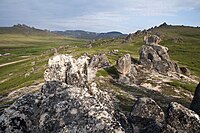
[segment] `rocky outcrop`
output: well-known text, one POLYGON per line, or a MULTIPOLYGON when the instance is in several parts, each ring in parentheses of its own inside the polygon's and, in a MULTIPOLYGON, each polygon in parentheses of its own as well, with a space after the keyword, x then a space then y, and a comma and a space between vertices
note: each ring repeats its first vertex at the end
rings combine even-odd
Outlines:
POLYGON ((121 83, 128 84, 134 83, 135 79, 135 77, 137 74, 136 66, 133 64, 131 64, 131 58, 130 54, 127 54, 118 59, 117 63, 116 64, 116 68, 118 72, 119 77, 118 81, 121 83))
POLYGON ((180 73, 180 70, 178 66, 175 62, 171 61, 168 52, 168 48, 157 44, 161 41, 160 40, 159 37, 155 36, 149 36, 151 37, 147 37, 145 40, 146 45, 143 45, 141 49, 140 50, 140 58, 139 60, 141 64, 145 67, 150 70, 154 70, 162 74, 166 74, 166 73, 171 71, 172 72, 176 72, 180 73))
POLYGON ((125 132, 121 125, 116 116, 120 116, 115 110, 115 106, 112 101, 113 101, 112 97, 108 93, 104 91, 99 90, 94 83, 91 87, 92 92, 87 88, 74 87, 70 87, 65 83, 54 81, 48 81, 42 88, 41 92, 33 95, 27 95, 21 98, 8 108, 4 112, 0 118, 0 132, 8 133, 13 132, 17 132, 24 133, 28 132, 33 133, 42 132, 40 133, 50 132, 54 133, 75 132, 125 132))
POLYGON ((176 130, 176 132, 183 132, 192 133, 196 133, 200 131, 200 119, 198 115, 193 111, 186 108, 180 104, 176 103, 177 102, 173 102, 169 104, 166 120, 168 124, 176 130))
MULTIPOLYGON (((26 133, 46 133, 46 132, 50 133, 79 132, 123 132, 128 129, 123 129, 120 120, 127 121, 125 117, 118 111, 116 111, 115 107, 114 98, 112 95, 105 91, 98 89, 96 83, 88 83, 88 56, 81 56, 80 58, 76 59, 69 55, 57 55, 52 58, 50 58, 48 64, 48 68, 45 72, 45 79, 46 83, 41 87, 41 92, 34 94, 29 94, 19 98, 16 102, 6 109, 0 117, 0 132, 7 133, 13 132, 26 133)), ((125 126, 123 122, 123 126, 128 127, 125 126)))
POLYGON ((91 59, 89 65, 89 67, 95 68, 95 67, 99 68, 106 67, 110 66, 110 64, 108 60, 108 59, 105 54, 100 54, 98 55, 94 55, 91 59))
POLYGON ((130 114, 129 122, 131 123, 133 128, 133 132, 150 133, 167 133, 188 132, 195 133, 199 132, 200 128, 200 121, 199 117, 196 113, 189 109, 175 102, 170 103, 170 104, 165 115, 163 111, 155 101, 149 98, 139 98, 134 105, 130 114))
POLYGON ((89 57, 85 56, 81 56, 80 58, 76 59, 69 55, 57 55, 49 59, 48 64, 48 69, 45 71, 44 76, 45 81, 57 81, 64 82, 69 85, 83 86, 87 84, 88 80, 88 74, 87 76, 88 71, 87 69, 89 57))
POLYGON ((190 109, 194 111, 199 115, 200 115, 200 81, 198 85, 196 88, 192 102, 190 106, 190 109))
POLYGON ((149 98, 139 98, 134 105, 130 114, 130 120, 133 125, 133 128, 134 132, 160 132, 162 128, 162 125, 164 121, 164 113, 160 107, 159 107, 155 101, 149 98))

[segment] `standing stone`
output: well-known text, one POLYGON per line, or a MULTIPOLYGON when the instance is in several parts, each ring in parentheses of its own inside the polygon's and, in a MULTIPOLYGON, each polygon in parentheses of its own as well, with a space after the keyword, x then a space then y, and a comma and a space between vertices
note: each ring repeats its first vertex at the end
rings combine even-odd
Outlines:
POLYGON ((196 88, 192 102, 190 106, 190 109, 194 111, 199 115, 200 115, 200 81, 198 85, 196 88))
POLYGON ((130 73, 131 67, 131 58, 130 54, 127 54, 125 55, 118 60, 116 66, 117 71, 122 75, 125 76, 130 73))

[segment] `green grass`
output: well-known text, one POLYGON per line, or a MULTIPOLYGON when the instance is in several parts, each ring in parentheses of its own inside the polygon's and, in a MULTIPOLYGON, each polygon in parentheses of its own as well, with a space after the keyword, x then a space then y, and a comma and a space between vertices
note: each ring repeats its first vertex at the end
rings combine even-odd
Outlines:
POLYGON ((173 80, 172 82, 168 82, 168 84, 175 87, 175 88, 179 88, 180 89, 181 88, 189 91, 193 93, 194 93, 195 89, 197 85, 197 84, 190 82, 186 82, 188 83, 177 80, 173 80))
POLYGON ((0 95, 6 95, 12 90, 14 90, 22 87, 31 85, 32 84, 36 81, 43 81, 43 74, 47 64, 49 57, 53 56, 54 52, 54 48, 59 48, 60 46, 64 46, 67 48, 63 49, 57 51, 60 53, 71 53, 68 51, 72 51, 75 50, 84 46, 88 43, 87 42, 86 40, 71 38, 64 37, 60 36, 29 36, 18 34, 0 34, 0 54, 10 53, 13 55, 9 56, 0 57, 0 64, 16 61, 24 59, 29 58, 30 60, 1 67, 0 68, 0 95), (30 76, 26 77, 25 78, 25 74, 31 72, 33 67, 36 68, 34 72, 30 73, 30 76), (35 62, 36 66, 32 66, 32 62, 35 62), (76 47, 78 48, 73 48, 76 47))

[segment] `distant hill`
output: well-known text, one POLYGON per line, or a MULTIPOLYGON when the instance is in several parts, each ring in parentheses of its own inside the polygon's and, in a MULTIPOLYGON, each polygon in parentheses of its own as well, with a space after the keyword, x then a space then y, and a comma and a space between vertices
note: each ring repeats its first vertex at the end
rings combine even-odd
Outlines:
POLYGON ((115 38, 123 36, 126 36, 126 34, 122 34, 121 32, 112 31, 114 32, 101 33, 91 32, 80 30, 68 30, 64 31, 53 31, 53 33, 54 33, 70 37, 72 37, 86 39, 93 39, 108 38, 115 38))
POLYGON ((111 38, 115 38, 119 37, 126 36, 126 34, 122 34, 121 32, 112 31, 114 32, 101 33, 91 32, 80 30, 75 30, 57 31, 53 31, 37 29, 38 28, 28 26, 24 24, 18 24, 11 27, 0 27, 0 34, 21 34, 29 36, 29 35, 44 36, 51 36, 60 35, 68 37, 78 38, 85 39, 90 39, 111 38))
POLYGON ((51 31, 45 30, 37 29, 33 27, 28 26, 24 24, 19 24, 15 25, 11 27, 0 27, 0 34, 19 34, 28 35, 26 36, 31 35, 37 35, 42 36, 57 35, 54 33, 49 32, 51 31))

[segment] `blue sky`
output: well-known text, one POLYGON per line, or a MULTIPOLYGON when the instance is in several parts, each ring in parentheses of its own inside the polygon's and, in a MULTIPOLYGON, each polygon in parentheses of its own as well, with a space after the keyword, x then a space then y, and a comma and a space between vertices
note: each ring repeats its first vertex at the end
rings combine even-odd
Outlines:
POLYGON ((52 30, 56 30, 79 29, 83 30, 99 32, 116 31, 120 31, 124 33, 129 33, 141 29, 149 28, 160 24, 166 22, 169 24, 181 25, 200 26, 200 0, 0 0, 0 26, 11 26, 18 23, 25 24, 39 28, 52 30))

